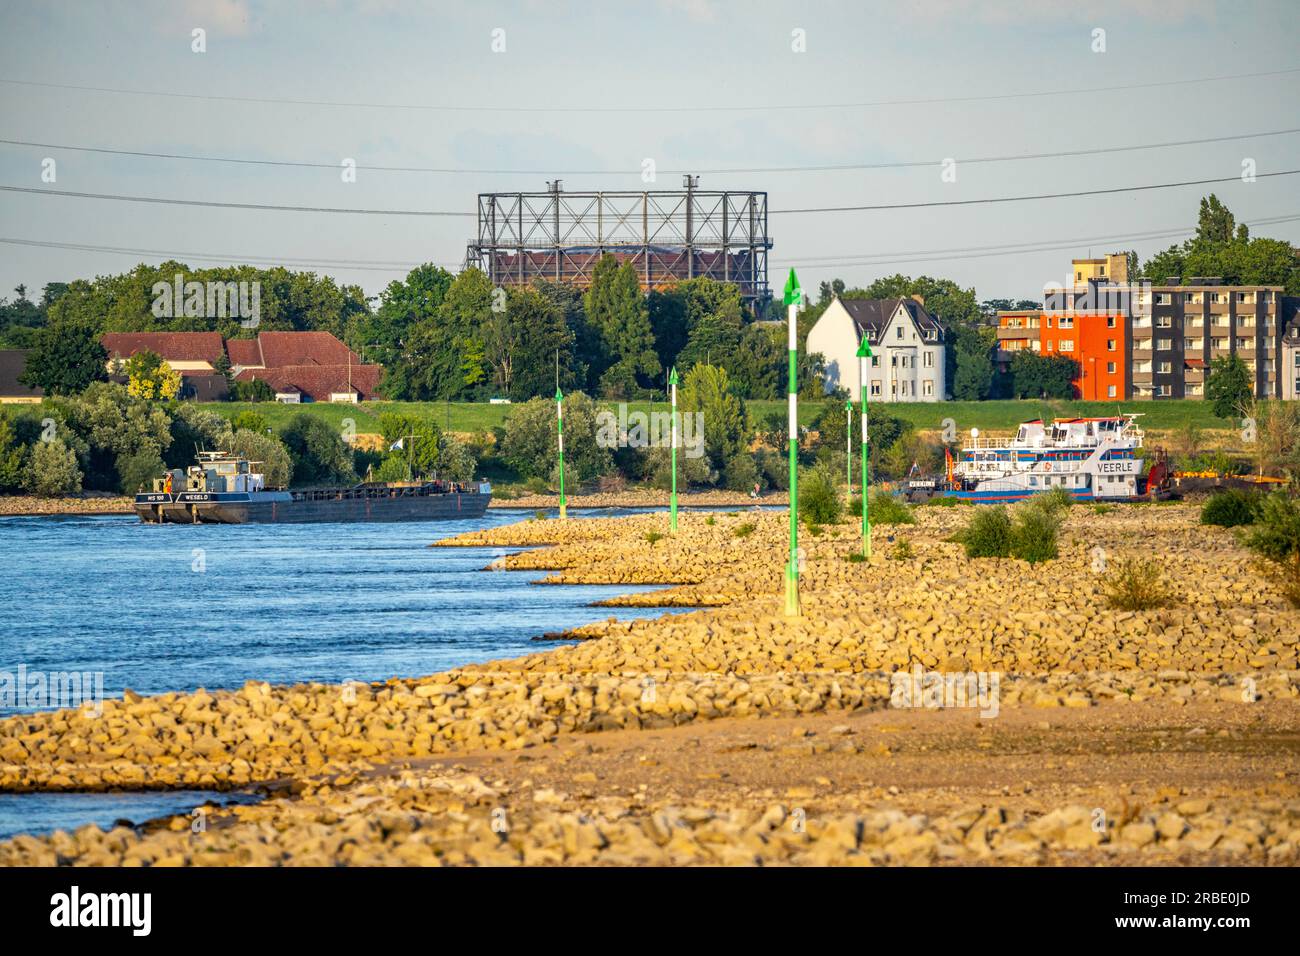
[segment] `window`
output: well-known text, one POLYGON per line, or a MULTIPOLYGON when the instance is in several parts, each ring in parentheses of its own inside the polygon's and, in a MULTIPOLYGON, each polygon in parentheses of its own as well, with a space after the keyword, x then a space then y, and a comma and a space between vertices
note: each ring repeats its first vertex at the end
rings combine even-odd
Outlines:
POLYGON ((934 393, 933 389, 934 383, 930 380, 925 380, 923 384, 923 394, 927 396, 932 396, 934 393))
POLYGON ((1172 395, 1172 389, 1170 385, 1159 385, 1156 391, 1159 396, 1168 397, 1172 395))
POLYGON ((1066 316, 1062 316, 1059 321, 1059 328, 1064 329, 1069 328, 1073 328, 1073 317, 1066 316))
POLYGON ((1170 350, 1172 347, 1172 339, 1161 339, 1156 340, 1156 350, 1170 350))
POLYGON ((934 365, 934 352, 927 352, 924 354, 923 365, 927 368, 932 368, 934 365))
POLYGON ((1162 374, 1170 374, 1172 370, 1172 363, 1167 361, 1158 362, 1158 372, 1162 374))
POLYGON ((1116 317, 1111 316, 1107 318, 1107 328, 1116 328, 1116 317))
POLYGON ((1108 397, 1113 398, 1117 396, 1117 387, 1114 385, 1109 385, 1107 391, 1108 397))
POLYGON ((870 385, 870 394, 873 396, 879 396, 882 394, 881 383, 878 381, 872 381, 870 385))
POLYGON ((1161 316, 1156 318, 1156 327, 1161 328, 1172 328, 1172 316, 1161 316))
POLYGON ((880 357, 877 355, 873 355, 871 358, 871 367, 878 368, 880 364, 880 357))
POLYGON ((1061 339, 1059 345, 1059 350, 1063 352, 1070 352, 1074 351, 1074 340, 1070 339, 1061 339))
POLYGON ((898 367, 898 355, 891 355, 891 367, 898 367))
POLYGON ((1115 374, 1117 370, 1117 363, 1113 362, 1107 362, 1107 374, 1115 374))
POLYGON ((902 325, 896 326, 896 339, 902 340, 904 336, 904 330, 902 325))
POLYGON ((1154 304, 1163 305, 1167 305, 1171 304, 1171 294, 1166 292, 1162 292, 1158 293, 1155 293, 1154 304))
POLYGON ((1113 339, 1107 339, 1107 350, 1112 352, 1117 350, 1117 340, 1113 339))

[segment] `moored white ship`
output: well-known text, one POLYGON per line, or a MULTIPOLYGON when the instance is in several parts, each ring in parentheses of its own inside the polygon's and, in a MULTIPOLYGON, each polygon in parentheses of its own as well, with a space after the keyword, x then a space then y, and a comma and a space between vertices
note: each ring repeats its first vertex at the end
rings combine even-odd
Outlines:
POLYGON ((1111 417, 1059 419, 1049 424, 1039 420, 1022 423, 1013 438, 981 438, 976 428, 959 461, 950 464, 947 480, 935 493, 972 501, 998 503, 1018 501, 1059 487, 1077 499, 1103 501, 1140 499, 1164 482, 1166 469, 1163 459, 1158 459, 1149 475, 1143 475, 1144 458, 1140 457, 1144 436, 1133 415, 1111 417))

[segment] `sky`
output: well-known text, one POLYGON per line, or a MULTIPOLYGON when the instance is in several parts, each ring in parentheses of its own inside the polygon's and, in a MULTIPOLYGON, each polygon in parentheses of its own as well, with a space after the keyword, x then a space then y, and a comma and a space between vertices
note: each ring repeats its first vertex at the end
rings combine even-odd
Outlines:
POLYGON ((949 278, 987 298, 1040 298, 1045 284, 1067 280, 1070 258, 1132 248, 1145 258, 1194 230, 1199 197, 1213 190, 1242 221, 1294 217, 1251 230, 1300 245, 1300 176, 1264 176, 1300 167, 1300 132, 1257 136, 1300 127, 1300 5, 1295 0, 1219 3, 1202 0, 807 2, 682 0, 419 3, 390 0, 191 0, 83 3, 6 0, 0 8, 0 139, 41 145, 0 144, 0 185, 50 192, 0 191, 0 296, 22 282, 34 299, 45 283, 119 272, 174 257, 198 267, 242 260, 312 268, 375 295, 419 261, 459 269, 475 230, 476 193, 540 189, 557 176, 569 190, 679 188, 683 171, 700 172, 700 188, 758 190, 769 193, 772 284, 777 295, 791 264, 809 289, 838 276, 852 288, 898 272, 949 278), (1206 180, 1229 179, 1221 184, 1016 202, 821 213, 777 212, 821 207, 949 202, 1206 180), (62 191, 218 202, 454 213, 437 217, 276 211, 126 202, 56 195, 62 191), (85 148, 321 165, 314 167, 188 160, 89 152, 85 148), (1219 142, 1069 156, 1024 156, 1249 135, 1219 142), (805 167, 892 164, 896 168, 816 170, 805 167), (376 166, 436 168, 455 172, 385 171, 376 166), (343 161, 356 161, 356 181, 344 182, 343 161), (646 159, 655 163, 655 183, 641 181, 646 159), (1258 174, 1242 182, 1243 162, 1258 174))

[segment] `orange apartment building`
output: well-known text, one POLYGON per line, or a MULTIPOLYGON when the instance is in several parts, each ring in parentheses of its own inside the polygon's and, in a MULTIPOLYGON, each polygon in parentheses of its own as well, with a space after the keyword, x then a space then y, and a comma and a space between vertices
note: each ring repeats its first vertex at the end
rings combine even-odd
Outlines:
POLYGON ((999 312, 998 347, 1003 354, 998 359, 1003 365, 1008 364, 1016 352, 1027 349, 1043 355, 1062 355, 1077 362, 1079 373, 1073 383, 1077 397, 1088 400, 1124 400, 1128 395, 1129 381, 1127 323, 1122 311, 1060 310, 1016 310, 999 312))

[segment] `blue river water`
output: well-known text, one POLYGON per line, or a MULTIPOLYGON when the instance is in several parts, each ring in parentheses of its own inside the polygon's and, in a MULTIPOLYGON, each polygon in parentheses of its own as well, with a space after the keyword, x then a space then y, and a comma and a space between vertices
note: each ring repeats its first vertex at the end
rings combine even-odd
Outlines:
MULTIPOLYGON (((551 647, 532 638, 617 614, 621 619, 667 614, 663 609, 596 608, 592 601, 651 588, 628 586, 536 586, 543 573, 482 570, 508 550, 487 548, 430 548, 429 543, 458 533, 530 519, 532 512, 493 509, 477 520, 414 523, 291 525, 146 525, 131 517, 65 516, 0 519, 0 677, 71 672, 101 675, 104 697, 120 697, 125 687, 143 694, 239 687, 251 679, 273 683, 367 681, 427 674, 466 664, 536 652, 551 647)), ((0 837, 94 822, 106 827, 122 816, 136 821, 191 808, 203 800, 193 794, 0 794, 0 837)), ((30 696, 0 704, 0 717, 41 707, 30 696)))

